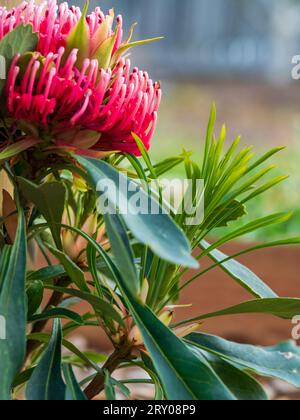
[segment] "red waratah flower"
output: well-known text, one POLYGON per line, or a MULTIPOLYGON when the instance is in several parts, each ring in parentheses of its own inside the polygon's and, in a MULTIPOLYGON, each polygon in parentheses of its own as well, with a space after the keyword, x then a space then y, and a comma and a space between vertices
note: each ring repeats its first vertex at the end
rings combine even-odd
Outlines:
POLYGON ((0 6, 0 39, 17 26, 21 24, 32 24, 39 37, 37 50, 22 56, 18 55, 14 58, 8 74, 6 89, 8 116, 17 121, 24 121, 33 125, 38 131, 41 138, 51 139, 52 147, 75 150, 79 153, 95 154, 100 151, 124 151, 139 155, 139 151, 131 133, 138 134, 148 150, 155 129, 161 96, 160 86, 149 78, 148 74, 130 66, 130 61, 121 57, 130 47, 143 42, 130 43, 131 36, 123 43, 122 17, 118 16, 116 29, 113 30, 114 15, 112 10, 106 17, 98 7, 92 14, 86 16, 86 7, 82 14, 79 8, 70 7, 65 3, 58 6, 55 0, 50 0, 39 5, 24 2, 20 6, 9 11, 0 6))

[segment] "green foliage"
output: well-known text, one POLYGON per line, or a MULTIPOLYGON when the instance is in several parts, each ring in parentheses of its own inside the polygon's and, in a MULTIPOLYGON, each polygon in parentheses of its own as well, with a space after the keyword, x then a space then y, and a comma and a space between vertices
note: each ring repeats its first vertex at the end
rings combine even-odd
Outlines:
POLYGON ((225 340, 220 338, 203 334, 191 334, 185 339, 190 343, 192 343, 198 347, 229 362, 230 364, 252 372, 258 375, 262 376, 279 378, 299 388, 300 384, 299 372, 298 372, 300 364, 299 353, 297 349, 293 348, 288 351, 280 345, 272 349, 234 343, 225 340))
MULTIPOLYGON (((0 42, 0 56, 4 57, 6 61, 6 72, 8 72, 11 63, 13 59, 17 53, 22 54, 30 51, 34 51, 38 42, 38 38, 37 34, 33 33, 32 26, 30 25, 22 26, 24 25, 19 25, 18 27, 8 33, 0 42)), ((2 96, 5 83, 3 80, 0 80, 0 96, 2 96)))
MULTIPOLYGON (((116 400, 118 391, 130 399, 130 392, 124 383, 116 380, 114 373, 118 367, 140 367, 150 376, 146 382, 155 385, 155 400, 267 400, 266 393, 254 375, 278 378, 300 388, 297 372, 300 367, 299 349, 290 343, 283 343, 272 348, 263 348, 228 342, 218 337, 195 333, 206 319, 255 313, 289 319, 300 313, 300 299, 279 297, 263 280, 236 259, 241 255, 268 247, 300 244, 300 238, 285 239, 251 247, 234 256, 224 254, 218 247, 258 230, 284 223, 291 217, 289 213, 262 214, 244 222, 250 203, 287 177, 277 174, 270 180, 272 167, 266 162, 282 149, 274 149, 255 159, 250 148, 240 148, 238 139, 225 149, 226 127, 215 137, 216 114, 213 106, 208 126, 202 161, 195 160, 189 151, 154 164, 139 138, 134 134, 142 158, 115 153, 100 161, 79 156, 76 163, 57 168, 45 167, 36 180, 23 178, 21 169, 9 163, 2 164, 15 186, 19 221, 13 245, 6 240, 6 217, 0 218, 0 314, 7 318, 9 340, 0 340, 0 399, 8 399, 25 395, 28 400, 88 400, 104 391, 107 399, 116 400), (256 298, 206 315, 200 309, 197 317, 173 324, 173 315, 182 290, 217 267, 225 271, 230 278, 256 298), (161 180, 180 164, 191 182, 190 189, 180 198, 184 204, 192 191, 192 205, 198 209, 205 204, 204 218, 193 225, 187 225, 188 210, 181 213, 165 200, 161 180), (111 355, 81 350, 70 342, 69 335, 84 327, 103 329, 116 350, 111 355), (123 196, 118 177, 123 183, 134 190, 150 206, 165 208, 159 215, 121 212, 134 195, 123 196), (108 193, 108 204, 115 210, 114 214, 101 214, 96 205, 101 193, 97 188, 98 181, 111 181, 112 188, 108 193), (45 259, 45 265, 34 271, 26 262, 26 245, 37 244, 45 259), (73 367, 91 370, 80 384, 74 373, 73 367), (75 305, 79 301, 89 305, 89 312, 78 314, 75 305), (212 265, 204 269, 198 267, 204 258, 211 259, 212 265), (52 336, 47 333, 47 323, 54 319, 52 336), (67 234, 73 240, 66 247, 64 239, 67 234), (204 183, 204 189, 196 183, 201 177, 204 183), (239 226, 233 227, 234 221, 241 221, 239 226), (51 299, 45 304, 46 292, 51 299), (190 268, 197 270, 190 275, 190 268), (218 237, 212 242, 212 234, 218 237), (81 254, 75 257, 78 248, 81 254)), ((131 378, 128 383, 139 384, 145 380, 131 378)))
POLYGON ((62 361, 61 354, 62 336, 61 325, 59 321, 55 319, 54 323, 52 336, 48 346, 41 358, 30 379, 26 389, 26 396, 28 400, 48 401, 51 400, 56 401, 65 400, 66 386, 62 378, 62 361))
POLYGON ((26 244, 25 221, 23 212, 19 209, 18 227, 14 245, 6 248, 1 252, 2 262, 1 267, 5 268, 1 271, 0 311, 1 320, 5 319, 5 337, 0 340, 0 400, 9 400, 11 397, 11 391, 13 382, 16 375, 22 367, 25 358, 26 338, 26 301, 25 286, 26 264, 26 244))

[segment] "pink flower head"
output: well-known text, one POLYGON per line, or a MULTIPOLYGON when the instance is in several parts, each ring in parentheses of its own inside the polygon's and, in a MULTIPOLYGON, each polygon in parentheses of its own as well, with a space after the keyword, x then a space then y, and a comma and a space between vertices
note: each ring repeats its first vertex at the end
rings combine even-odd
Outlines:
POLYGON ((22 56, 17 55, 12 62, 7 79, 6 90, 8 116, 17 121, 22 120, 36 126, 42 139, 45 133, 55 147, 73 149, 79 153, 95 153, 101 151, 122 151, 139 155, 139 150, 131 133, 137 134, 148 150, 157 122, 157 114, 161 97, 160 85, 152 81, 146 72, 142 72, 135 68, 131 69, 130 61, 122 58, 122 52, 130 48, 129 41, 122 43, 122 19, 118 16, 116 30, 113 29, 114 15, 112 11, 106 17, 98 7, 89 17, 78 8, 70 7, 65 3, 58 7, 55 0, 51 0, 38 6, 25 2, 18 7, 9 11, 0 6, 0 39, 19 24, 32 24, 39 37, 37 51, 22 56))

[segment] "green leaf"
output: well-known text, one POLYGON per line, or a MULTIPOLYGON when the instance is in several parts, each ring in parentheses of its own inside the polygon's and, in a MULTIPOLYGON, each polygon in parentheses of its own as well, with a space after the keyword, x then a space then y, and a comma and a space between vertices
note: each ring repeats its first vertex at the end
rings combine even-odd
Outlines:
MULTIPOLYGON (((226 227, 230 224, 229 223, 237 220, 241 218, 245 215, 247 214, 246 208, 243 204, 236 200, 232 200, 234 201, 230 201, 227 205, 216 208, 215 210, 210 216, 213 222, 213 226, 214 228, 221 227, 226 227), (221 218, 219 223, 217 224, 215 221, 215 216, 219 216, 221 212, 222 216, 226 215, 226 218, 222 217, 221 218)), ((208 224, 208 228, 210 227, 208 224)))
POLYGON ((116 52, 114 56, 115 61, 124 54, 130 49, 137 46, 140 46, 155 42, 164 39, 163 37, 157 37, 155 38, 149 39, 136 41, 132 42, 128 42, 120 46, 120 47, 116 52))
POLYGON ((118 33, 118 29, 116 29, 114 34, 110 37, 105 40, 97 50, 93 57, 93 58, 98 60, 99 66, 99 68, 106 70, 110 67, 110 65, 112 57, 113 50, 118 33))
POLYGON ((48 247, 51 252, 59 261, 63 266, 64 267, 67 274, 75 285, 82 291, 87 292, 89 292, 89 289, 87 285, 83 271, 65 254, 62 252, 50 246, 48 246, 48 247))
MULTIPOLYGON (((263 298, 274 298, 278 296, 256 275, 249 269, 237 261, 232 259, 228 260, 229 257, 220 251, 215 249, 208 254, 210 258, 214 261, 227 273, 234 279, 243 287, 245 288, 256 297, 263 298)), ((200 242, 200 247, 205 250, 210 248, 210 244, 205 241, 200 242)))
POLYGON ((198 348, 193 347, 194 351, 200 351, 208 361, 218 375, 235 396, 236 396, 237 400, 244 401, 263 401, 268 400, 268 396, 260 384, 255 379, 245 372, 221 358, 203 351, 198 348))
POLYGON ((165 388, 169 400, 235 400, 233 395, 202 356, 193 352, 163 324, 156 317, 149 309, 134 301, 127 295, 127 299, 130 299, 131 312, 142 333, 146 347, 150 354, 155 367, 165 388))
POLYGON ((157 176, 154 168, 151 161, 150 157, 146 148, 142 140, 134 133, 132 133, 132 135, 137 145, 146 165, 148 170, 149 170, 150 174, 153 179, 157 179, 157 176))
POLYGON ((78 157, 79 162, 84 166, 88 173, 90 183, 96 192, 100 181, 110 182, 113 187, 106 191, 108 201, 112 209, 126 209, 128 203, 135 197, 137 192, 142 201, 148 204, 148 214, 138 214, 129 206, 128 211, 123 211, 122 217, 126 224, 138 241, 150 247, 155 254, 167 261, 176 264, 183 265, 188 267, 197 268, 198 264, 191 255, 191 249, 187 239, 183 233, 167 214, 165 214, 162 209, 159 214, 151 214, 150 207, 157 208, 158 204, 132 181, 103 161, 78 157), (120 190, 120 181, 122 186, 126 185, 126 192, 120 190), (133 187, 134 192, 130 191, 133 187))
POLYGON ((78 49, 77 64, 79 67, 82 66, 83 62, 89 55, 89 32, 88 25, 86 19, 87 12, 88 10, 89 2, 87 1, 82 12, 81 18, 80 18, 75 26, 68 35, 66 39, 66 49, 64 58, 66 59, 72 51, 74 49, 78 49))
MULTIPOLYGON (((106 361, 108 357, 106 355, 94 352, 87 351, 82 353, 85 356, 92 362, 95 364, 99 365, 103 365, 106 361)), ((86 367, 87 365, 86 361, 82 360, 82 359, 75 355, 66 355, 68 356, 64 356, 64 360, 66 360, 68 364, 74 365, 82 367, 86 367)))
POLYGON ((61 356, 62 338, 61 324, 59 320, 55 320, 54 323, 52 336, 48 346, 35 370, 32 375, 26 389, 26 396, 27 400, 44 401, 61 401, 65 400, 66 386, 62 378, 62 360, 61 356))
POLYGON ((116 264, 120 272, 122 272, 127 287, 131 292, 134 296, 138 296, 140 292, 140 282, 136 268, 134 260, 134 256, 127 233, 125 228, 119 216, 117 215, 110 215, 105 215, 105 220, 107 232, 111 245, 116 264))
POLYGON ((28 320, 29 323, 33 323, 38 322, 45 320, 59 318, 67 319, 71 320, 77 324, 80 325, 84 325, 84 322, 81 316, 74 312, 70 310, 63 308, 55 308, 48 310, 36 315, 31 316, 28 320))
POLYGON ((293 348, 280 345, 276 348, 265 348, 231 342, 218 337, 204 334, 191 334, 186 338, 188 342, 193 344, 204 350, 243 368, 251 371, 261 376, 278 378, 291 384, 300 389, 300 359, 299 350, 293 352, 293 348))
POLYGON ((97 296, 90 293, 82 292, 74 289, 70 289, 53 286, 47 286, 48 289, 56 291, 72 296, 80 298, 82 300, 89 302, 95 311, 97 313, 110 318, 120 324, 124 326, 124 322, 119 314, 115 310, 111 304, 102 299, 97 296))
POLYGON ((11 397, 11 388, 15 377, 22 366, 25 357, 26 345, 26 296, 25 287, 26 265, 26 236, 25 219, 23 214, 20 210, 19 215, 18 227, 14 245, 10 248, 10 251, 5 253, 6 262, 2 261, 2 266, 5 266, 5 271, 1 273, 2 283, 0 297, 0 311, 1 321, 5 320, 5 331, 6 339, 0 339, 0 400, 9 400, 11 397))
POLYGON ((45 267, 39 270, 33 272, 29 272, 27 276, 27 281, 31 282, 36 281, 46 282, 62 277, 66 275, 66 271, 62 265, 57 265, 53 266, 45 267))
POLYGON ((62 249, 61 238, 61 230, 60 226, 64 209, 65 202, 66 190, 62 182, 53 182, 45 183, 39 186, 23 178, 18 178, 19 184, 23 194, 29 202, 34 204, 38 210, 44 217, 49 224, 56 246, 60 249, 62 249))
MULTIPOLYGON (((62 342, 63 347, 64 347, 83 361, 86 365, 91 367, 92 368, 97 372, 101 372, 101 369, 91 360, 74 345, 72 343, 65 339, 63 339, 62 342)), ((51 341, 51 338, 48 334, 44 333, 33 333, 28 335, 27 339, 30 341, 35 341, 47 344, 51 341)))
POLYGON ((220 247, 222 245, 247 234, 255 231, 259 229, 268 227, 269 226, 278 224, 283 223, 287 221, 292 217, 292 213, 276 213, 278 214, 273 214, 263 218, 257 219, 229 233, 215 243, 209 248, 203 252, 202 257, 207 255, 213 250, 220 247))
MULTIPOLYGON (((30 148, 38 143, 38 140, 34 139, 25 139, 6 147, 0 151, 0 162, 11 158, 26 150, 30 148)), ((0 79, 0 87, 2 81, 0 79)))
POLYGON ((44 287, 43 283, 39 280, 34 280, 36 281, 31 282, 27 288, 26 293, 27 293, 28 311, 28 317, 29 317, 35 314, 35 313, 39 308, 42 302, 43 298, 44 287))
MULTIPOLYGON (((273 315, 285 319, 291 319, 300 314, 300 299, 294 298, 271 298, 267 299, 262 299, 245 302, 235 306, 219 311, 203 315, 184 322, 196 322, 202 320, 223 316, 231 315, 248 314, 262 314, 273 315)), ((182 323, 176 324, 181 325, 182 323)))
POLYGON ((81 389, 77 381, 75 376, 71 365, 69 364, 63 364, 63 370, 64 376, 66 383, 66 395, 65 400, 70 401, 83 401, 87 400, 86 396, 85 395, 81 389))
POLYGON ((18 387, 18 386, 22 385, 27 382, 28 382, 32 375, 35 369, 35 367, 31 367, 33 368, 29 368, 23 371, 19 374, 16 377, 13 384, 13 389, 18 387))
POLYGON ((109 371, 105 370, 105 393, 107 401, 112 401, 116 400, 116 393, 113 382, 112 383, 111 377, 109 371))
MULTIPOLYGON (((6 61, 6 72, 8 73, 12 60, 18 53, 23 54, 30 51, 35 51, 38 43, 38 36, 35 32, 34 34, 33 31, 32 25, 22 26, 24 25, 18 25, 15 29, 9 32, 0 42, 0 56, 4 57, 6 61)), ((0 80, 0 95, 2 95, 5 84, 5 80, 0 80)))
POLYGON ((141 304, 131 293, 127 288, 121 273, 119 273, 112 260, 108 254, 96 242, 91 240, 93 244, 110 268, 116 282, 126 300, 133 317, 142 334, 146 348, 150 354, 155 368, 159 375, 167 395, 170 400, 234 400, 235 398, 218 377, 203 357, 194 353, 159 320, 149 308, 141 304))

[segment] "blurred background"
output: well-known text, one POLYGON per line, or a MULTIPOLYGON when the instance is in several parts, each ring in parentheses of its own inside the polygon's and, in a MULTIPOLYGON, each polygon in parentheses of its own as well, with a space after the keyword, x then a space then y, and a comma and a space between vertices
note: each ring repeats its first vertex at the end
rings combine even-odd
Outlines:
MULTIPOLYGON (((125 29, 129 30, 132 23, 138 22, 135 34, 137 40, 163 35, 165 40, 132 50, 132 61, 141 68, 149 70, 153 79, 161 80, 164 94, 159 124, 153 143, 152 154, 154 161, 181 152, 183 148, 194 151, 197 159, 200 155, 210 108, 213 101, 217 104, 219 126, 225 121, 228 132, 228 140, 232 140, 238 135, 242 135, 244 145, 254 145, 256 151, 260 152, 277 145, 286 145, 287 149, 276 158, 277 172, 291 175, 290 179, 254 204, 249 210, 252 219, 269 211, 296 210, 293 218, 287 224, 257 234, 249 239, 262 239, 300 234, 300 111, 300 80, 293 80, 291 74, 293 67, 292 58, 300 53, 300 1, 296 0, 215 0, 100 0, 91 0, 91 8, 100 5, 104 11, 114 7, 116 14, 123 14, 125 29)), ((82 5, 85 1, 77 0, 76 5, 82 5)))

